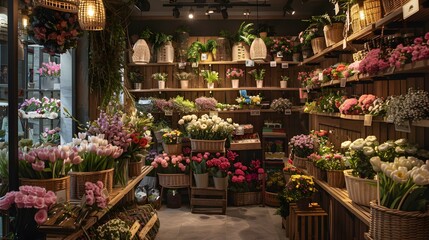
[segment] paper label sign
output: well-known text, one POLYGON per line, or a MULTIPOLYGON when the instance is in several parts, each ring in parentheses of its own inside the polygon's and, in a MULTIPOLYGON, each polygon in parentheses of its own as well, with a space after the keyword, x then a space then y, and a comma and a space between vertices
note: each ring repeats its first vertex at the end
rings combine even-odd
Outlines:
POLYGON ((198 63, 197 62, 193 62, 192 64, 192 68, 198 68, 198 63))
POLYGON ((340 83, 340 87, 345 88, 346 87, 347 79, 348 78, 341 78, 340 83))
POLYGON ((282 63, 282 65, 281 65, 283 69, 290 67, 289 66, 289 64, 287 63, 282 63))
POLYGON ((129 230, 131 234, 131 238, 129 239, 133 239, 133 238, 139 229, 140 228, 140 224, 138 220, 136 220, 129 230))
POLYGON ((291 109, 285 109, 284 114, 287 115, 291 115, 292 111, 291 113, 291 109))
POLYGON ((202 53, 201 56, 201 60, 204 61, 208 59, 208 54, 206 53, 202 53))
POLYGON ((173 111, 171 110, 165 110, 165 116, 172 116, 173 115, 173 111))
POLYGON ((345 39, 343 39, 343 49, 346 49, 347 47, 347 40, 345 39))
POLYGON ((276 67, 277 65, 276 61, 270 61, 270 67, 276 67))
POLYGON ((300 99, 304 99, 308 98, 308 96, 307 92, 304 91, 303 88, 299 88, 299 95, 300 99))
POLYGON ((253 67, 254 65, 254 61, 252 60, 246 60, 245 62, 245 66, 248 67, 253 67))
POLYGON ((209 115, 210 117, 217 116, 218 116, 218 112, 216 111, 209 111, 209 115))
POLYGON ((323 81, 323 73, 321 72, 319 73, 318 74, 318 79, 319 81, 323 81))
POLYGON ((413 15, 419 11, 419 0, 412 0, 410 1, 404 5, 403 6, 403 19, 405 19, 413 15))
POLYGON ((335 15, 339 15, 338 14, 340 10, 339 3, 336 3, 335 6, 335 15))
POLYGON ((57 197, 57 203, 62 203, 66 202, 66 190, 58 190, 60 191, 56 191, 55 193, 57 197))
POLYGON ((260 110, 250 110, 250 115, 253 116, 260 116, 260 110))
POLYGON ((364 126, 372 126, 372 118, 373 116, 369 114, 365 114, 364 119, 364 126))
POLYGON ((181 69, 185 69, 186 67, 186 62, 179 62, 178 64, 178 68, 181 69))
POLYGON ((411 130, 410 121, 406 121, 402 124, 395 124, 395 131, 402 132, 411 133, 411 130))

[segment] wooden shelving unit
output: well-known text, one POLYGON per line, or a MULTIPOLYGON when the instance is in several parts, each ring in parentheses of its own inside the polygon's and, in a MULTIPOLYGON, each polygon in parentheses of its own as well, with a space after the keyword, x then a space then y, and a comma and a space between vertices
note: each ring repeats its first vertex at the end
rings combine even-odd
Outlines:
MULTIPOLYGON (((198 65, 241 65, 245 66, 245 61, 214 61, 210 62, 199 62, 198 65)), ((130 63, 127 65, 131 67, 150 66, 174 66, 179 64, 179 62, 175 62, 171 63, 154 63, 140 64, 130 63)), ((282 61, 278 62, 275 63, 277 63, 277 67, 281 67, 282 63, 286 63, 290 65, 296 65, 300 64, 300 62, 288 61, 282 61)), ((268 65, 271 63, 268 61, 257 61, 259 60, 255 61, 255 65, 268 65)), ((187 65, 191 65, 191 63, 187 63, 187 65)))
POLYGON ((148 93, 167 92, 203 92, 201 91, 208 92, 213 92, 234 91, 244 90, 255 91, 299 91, 299 88, 291 88, 269 87, 258 88, 254 87, 241 87, 239 88, 215 88, 211 89, 207 88, 189 88, 185 89, 177 88, 171 88, 159 89, 155 88, 147 89, 130 89, 129 92, 132 93, 148 93))

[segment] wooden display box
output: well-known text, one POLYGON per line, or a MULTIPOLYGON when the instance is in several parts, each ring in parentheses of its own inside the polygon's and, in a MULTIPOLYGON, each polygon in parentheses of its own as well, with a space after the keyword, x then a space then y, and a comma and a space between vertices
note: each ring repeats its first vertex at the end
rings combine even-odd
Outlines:
POLYGON ((230 150, 234 151, 245 150, 253 149, 258 150, 256 149, 261 149, 261 142, 258 134, 256 134, 257 136, 257 138, 249 139, 245 139, 231 142, 230 146, 230 150))
POLYGON ((191 190, 191 213, 220 214, 225 214, 227 205, 227 190, 221 190, 213 188, 197 188, 193 187, 191 190))
POLYGON ((282 224, 286 231, 286 237, 292 240, 323 240, 328 239, 327 222, 328 224, 328 214, 322 209, 318 206, 314 206, 307 210, 299 210, 295 204, 290 204, 290 215, 286 218, 282 218, 282 224))

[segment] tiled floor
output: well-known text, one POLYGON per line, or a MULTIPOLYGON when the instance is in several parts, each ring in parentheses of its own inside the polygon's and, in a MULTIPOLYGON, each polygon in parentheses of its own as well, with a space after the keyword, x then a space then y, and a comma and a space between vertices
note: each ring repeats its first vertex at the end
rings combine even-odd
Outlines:
POLYGON ((160 220, 161 226, 156 239, 159 240, 234 240, 282 240, 286 239, 284 230, 281 227, 281 217, 275 214, 276 209, 269 207, 252 206, 238 207, 228 207, 226 215, 191 214, 189 207, 183 207, 179 209, 169 209, 164 206, 158 212, 160 220))

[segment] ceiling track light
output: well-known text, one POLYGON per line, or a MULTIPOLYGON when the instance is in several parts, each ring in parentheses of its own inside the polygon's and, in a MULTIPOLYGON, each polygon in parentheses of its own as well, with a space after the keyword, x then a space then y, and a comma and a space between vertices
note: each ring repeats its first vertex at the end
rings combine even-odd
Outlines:
POLYGON ((188 17, 189 19, 193 19, 194 17, 194 11, 192 7, 191 7, 188 13, 188 17))
POLYGON ((223 19, 228 19, 228 15, 227 8, 226 6, 221 6, 221 8, 220 8, 223 19))
POLYGON ((150 4, 148 0, 136 0, 135 5, 139 10, 143 12, 143 11, 148 12, 146 11, 150 11, 150 4))
POLYGON ((283 14, 284 12, 283 16, 287 15, 286 14, 290 15, 294 15, 295 14, 295 10, 292 7, 293 0, 288 0, 286 4, 284 5, 283 10, 283 14))
POLYGON ((250 12, 247 8, 243 13, 244 16, 249 16, 250 14, 250 12))
POLYGON ((180 16, 180 12, 178 8, 176 7, 174 8, 173 9, 173 15, 175 18, 179 18, 180 16))

